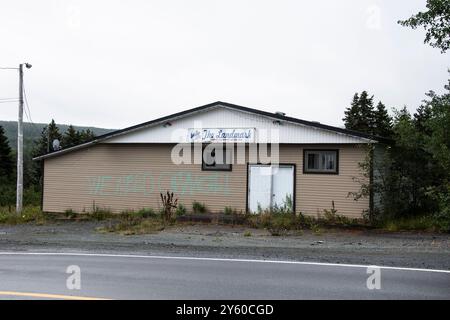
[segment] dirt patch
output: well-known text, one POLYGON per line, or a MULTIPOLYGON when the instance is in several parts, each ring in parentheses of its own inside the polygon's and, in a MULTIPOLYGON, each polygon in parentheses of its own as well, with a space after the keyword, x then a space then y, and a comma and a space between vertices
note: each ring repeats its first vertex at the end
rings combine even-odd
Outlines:
POLYGON ((288 236, 275 237, 270 235, 268 231, 237 226, 236 227, 206 224, 189 224, 170 227, 158 233, 137 235, 123 235, 112 233, 102 233, 95 231, 106 225, 108 221, 95 222, 91 221, 62 221, 41 226, 30 224, 8 226, 0 225, 0 251, 26 251, 59 252, 66 251, 161 255, 173 255, 235 258, 289 260, 383 265, 407 267, 450 269, 450 236, 446 234, 414 233, 388 233, 371 230, 324 230, 319 234, 308 230, 292 233, 288 236))

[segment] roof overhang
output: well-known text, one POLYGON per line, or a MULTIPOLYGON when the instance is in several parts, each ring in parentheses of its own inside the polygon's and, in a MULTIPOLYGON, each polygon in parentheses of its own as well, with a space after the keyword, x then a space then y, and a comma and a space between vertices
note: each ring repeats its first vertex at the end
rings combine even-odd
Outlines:
POLYGON ((52 157, 61 155, 78 150, 86 148, 93 145, 101 143, 107 140, 146 128, 163 124, 169 121, 173 121, 184 117, 219 107, 223 107, 248 113, 261 115, 274 120, 278 120, 298 125, 311 127, 339 134, 358 138, 364 143, 382 143, 389 144, 393 141, 389 139, 342 128, 327 125, 316 122, 308 121, 286 116, 281 114, 268 112, 218 101, 213 103, 198 107, 146 122, 133 126, 118 130, 99 136, 92 140, 81 144, 35 157, 33 160, 37 161, 52 157))

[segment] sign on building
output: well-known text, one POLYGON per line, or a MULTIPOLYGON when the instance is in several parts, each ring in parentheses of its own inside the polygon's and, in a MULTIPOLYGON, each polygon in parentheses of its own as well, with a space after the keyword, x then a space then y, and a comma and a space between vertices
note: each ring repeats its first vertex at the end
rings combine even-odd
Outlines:
POLYGON ((201 128, 203 129, 190 128, 188 131, 188 142, 232 142, 253 143, 255 134, 255 128, 201 128))

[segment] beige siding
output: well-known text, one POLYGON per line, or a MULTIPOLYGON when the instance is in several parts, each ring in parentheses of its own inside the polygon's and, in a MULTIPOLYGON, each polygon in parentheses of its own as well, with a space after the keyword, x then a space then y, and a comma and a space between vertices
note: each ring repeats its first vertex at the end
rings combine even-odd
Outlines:
MULTIPOLYGON (((138 209, 146 207, 160 208, 159 192, 169 190, 174 191, 180 202, 189 208, 194 200, 205 203, 209 210, 217 212, 228 206, 244 212, 246 205, 247 164, 234 164, 231 171, 201 171, 201 165, 173 165, 170 157, 172 145, 164 144, 102 144, 45 160, 44 191, 44 210, 50 212, 62 212, 69 209, 79 212, 89 212, 95 206, 118 212, 128 209, 138 209)), ((351 191, 357 191, 360 185, 352 179, 356 177, 361 178, 358 163, 364 159, 364 148, 357 145, 309 146, 305 148, 339 148, 339 175, 302 174, 303 145, 281 145, 280 150, 280 162, 296 164, 296 211, 314 215, 330 208, 333 199, 338 213, 356 217, 360 217, 363 210, 368 209, 369 203, 368 199, 356 201, 346 195, 351 191)))

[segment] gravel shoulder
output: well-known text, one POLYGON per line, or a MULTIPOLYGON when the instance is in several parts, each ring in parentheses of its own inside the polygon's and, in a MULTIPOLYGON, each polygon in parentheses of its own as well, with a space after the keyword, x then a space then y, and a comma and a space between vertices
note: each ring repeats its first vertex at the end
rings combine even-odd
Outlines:
POLYGON ((71 221, 52 223, 40 226, 34 224, 12 225, 0 225, 0 251, 68 252, 85 252, 127 254, 166 255, 253 259, 264 259, 342 263, 441 269, 450 270, 450 234, 413 233, 385 233, 377 231, 345 230, 326 230, 319 235, 306 230, 301 234, 279 237, 272 236, 264 230, 215 225, 178 225, 154 234, 124 236, 111 233, 101 233, 95 230, 109 222, 71 221))

